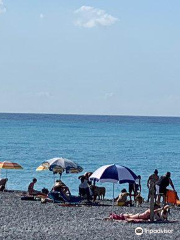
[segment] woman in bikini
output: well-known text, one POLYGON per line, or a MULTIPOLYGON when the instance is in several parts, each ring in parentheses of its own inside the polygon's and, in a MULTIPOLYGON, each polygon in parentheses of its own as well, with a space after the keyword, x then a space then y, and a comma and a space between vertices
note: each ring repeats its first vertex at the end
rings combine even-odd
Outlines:
MULTIPOLYGON (((132 220, 149 220, 150 218, 150 209, 148 209, 144 212, 139 214, 140 213, 136 214, 120 214, 120 215, 112 213, 111 215, 110 213, 110 217, 105 219, 106 220, 112 220, 110 219, 117 220, 129 220, 127 221, 132 220)), ((167 205, 162 208, 159 208, 159 207, 156 203, 154 207, 155 208, 154 211, 155 216, 159 217, 160 219, 160 212, 165 209, 166 210, 170 207, 167 205)))

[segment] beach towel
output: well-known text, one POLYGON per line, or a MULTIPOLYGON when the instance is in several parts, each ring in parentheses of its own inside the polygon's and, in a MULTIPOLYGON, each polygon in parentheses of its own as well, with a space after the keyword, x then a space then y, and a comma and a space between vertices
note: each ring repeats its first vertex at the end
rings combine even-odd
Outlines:
POLYGON ((35 200, 34 196, 23 196, 22 195, 21 200, 26 200, 35 201, 35 200))
POLYGON ((123 214, 118 215, 114 213, 110 214, 110 219, 117 220, 126 220, 123 214))

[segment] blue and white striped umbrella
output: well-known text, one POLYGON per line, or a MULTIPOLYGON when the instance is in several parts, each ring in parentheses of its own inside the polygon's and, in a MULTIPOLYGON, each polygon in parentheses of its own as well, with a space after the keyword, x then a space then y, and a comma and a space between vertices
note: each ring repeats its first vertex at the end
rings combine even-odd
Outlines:
POLYGON ((99 181, 103 183, 103 182, 120 183, 134 183, 137 178, 136 174, 133 171, 126 167, 113 164, 111 165, 106 165, 99 168, 91 175, 90 180, 94 180, 99 181))
POLYGON ((117 183, 134 183, 137 178, 136 174, 133 171, 126 167, 113 164, 111 165, 106 165, 99 168, 90 176, 90 180, 93 180, 103 182, 101 183, 108 182, 113 183, 113 190, 112 207, 112 214, 114 210, 114 184, 117 183))

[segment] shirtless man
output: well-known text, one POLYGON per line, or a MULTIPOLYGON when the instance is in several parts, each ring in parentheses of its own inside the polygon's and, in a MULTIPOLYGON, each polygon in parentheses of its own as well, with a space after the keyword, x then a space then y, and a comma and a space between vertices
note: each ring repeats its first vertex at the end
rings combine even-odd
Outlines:
POLYGON ((29 195, 35 195, 42 194, 40 191, 34 190, 34 186, 37 181, 36 177, 35 179, 34 177, 33 180, 30 184, 29 183, 28 190, 29 195))

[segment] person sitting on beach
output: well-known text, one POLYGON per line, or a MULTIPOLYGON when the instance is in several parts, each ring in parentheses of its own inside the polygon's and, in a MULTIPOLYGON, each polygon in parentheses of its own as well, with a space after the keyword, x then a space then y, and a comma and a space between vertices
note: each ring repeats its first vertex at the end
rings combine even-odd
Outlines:
POLYGON ((159 179, 158 172, 158 171, 156 168, 153 174, 149 176, 147 183, 147 185, 148 189, 149 189, 147 202, 149 202, 150 196, 150 187, 152 183, 154 186, 155 196, 154 196, 156 200, 156 185, 159 179))
POLYGON ((55 184, 52 189, 52 191, 59 192, 63 192, 64 194, 69 196, 70 195, 71 195, 69 188, 60 180, 56 180, 55 184))
MULTIPOLYGON (((150 209, 148 209, 142 213, 132 214, 118 214, 120 215, 112 213, 109 217, 104 219, 105 220, 125 220, 129 221, 134 220, 150 220, 150 209)), ((156 220, 164 220, 162 219, 161 219, 161 215, 164 216, 160 213, 163 212, 163 213, 165 212, 167 213, 169 208, 170 208, 169 205, 163 206, 165 207, 160 208, 159 205, 155 204, 154 207, 154 212, 156 220)), ((167 218, 167 214, 166 215, 166 220, 167 218)))
POLYGON ((171 177, 171 173, 169 172, 167 172, 165 176, 161 176, 161 177, 157 183, 157 184, 159 187, 159 193, 157 202, 160 203, 161 196, 163 196, 163 202, 165 205, 166 199, 167 188, 170 184, 172 188, 175 192, 175 189, 172 181, 170 177, 171 177))
POLYGON ((116 201, 117 205, 126 206, 130 205, 131 206, 132 205, 132 201, 128 201, 127 198, 130 194, 128 193, 126 189, 122 189, 122 190, 118 197, 116 201))
POLYGON ((0 182, 0 191, 4 191, 6 186, 6 184, 8 180, 8 178, 3 178, 5 179, 1 179, 0 182))
POLYGON ((29 195, 37 195, 41 194, 42 196, 42 193, 41 192, 34 189, 34 186, 37 181, 36 177, 35 179, 34 177, 31 183, 30 183, 28 187, 28 191, 29 195))

